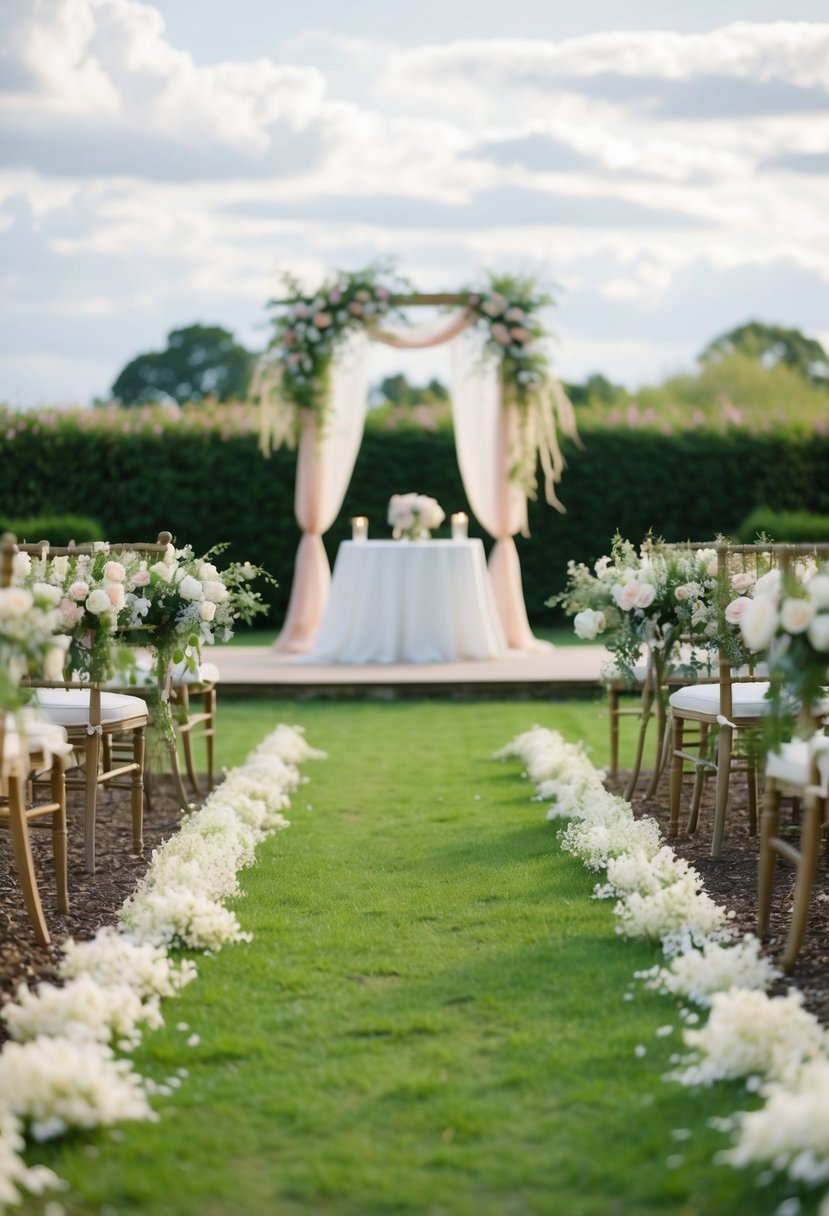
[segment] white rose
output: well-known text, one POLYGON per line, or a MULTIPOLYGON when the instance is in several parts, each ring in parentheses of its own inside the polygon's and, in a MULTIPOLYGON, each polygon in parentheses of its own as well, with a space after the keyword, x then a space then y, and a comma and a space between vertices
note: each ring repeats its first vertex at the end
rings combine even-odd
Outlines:
POLYGON ((108 595, 103 589, 96 589, 91 592, 86 601, 85 607, 91 614, 99 616, 107 612, 112 610, 112 604, 108 595))
POLYGON ((808 583, 807 588, 811 599, 816 609, 829 608, 829 575, 814 575, 808 583))
POLYGON ((640 586, 636 579, 632 579, 623 585, 616 585, 613 589, 613 595, 617 604, 622 611, 631 611, 636 604, 640 591, 640 586))
POLYGON ((713 556, 709 558, 705 568, 708 576, 713 578, 717 576, 719 572, 719 566, 718 557, 715 552, 713 556))
POLYGON ((51 563, 51 576, 57 581, 63 582, 67 576, 69 559, 67 555, 62 555, 54 558, 51 563))
POLYGON ((33 600, 31 592, 22 588, 9 587, 0 589, 0 619, 9 619, 22 616, 32 608, 33 600))
POLYGON ((576 614, 573 621, 574 631, 577 637, 587 640, 593 640, 604 627, 604 615, 588 608, 576 614))
POLYGON ((740 620, 740 627, 743 638, 747 646, 754 651, 765 650, 769 645, 776 631, 778 620, 776 608, 771 598, 767 596, 761 596, 750 601, 740 620))
POLYGON ((769 571, 757 579, 755 587, 755 598, 758 596, 777 596, 780 590, 781 574, 780 569, 774 568, 769 571))
POLYGON ((210 622, 214 619, 216 610, 216 603, 209 600, 206 600, 200 604, 200 616, 202 621, 210 622))
POLYGON ((823 653, 829 651, 829 613, 816 614, 808 626, 807 636, 814 649, 823 653))
POLYGON ((636 607, 642 609, 650 607, 654 600, 656 595, 656 589, 654 585, 649 583, 643 583, 640 588, 636 601, 636 607))
POLYGON ((215 565, 208 563, 202 563, 199 568, 198 573, 199 579, 203 582, 220 579, 220 575, 215 565))
POLYGON ((38 582, 33 585, 32 591, 35 597, 39 599, 43 599, 53 606, 57 605, 63 597, 62 589, 45 582, 38 582))
POLYGON ((25 578, 31 573, 32 563, 31 555, 24 552, 18 552, 14 554, 12 561, 12 567, 13 575, 17 578, 25 578))
POLYGON ((743 617, 748 607, 753 602, 749 598, 741 596, 734 600, 726 606, 724 614, 727 623, 732 624, 738 624, 743 617))
POLYGON ((228 590, 220 580, 208 580, 203 583, 203 591, 205 599, 216 604, 226 601, 229 595, 228 590))
POLYGON ((798 634, 806 631, 815 614, 814 605, 808 600, 790 597, 785 599, 782 604, 780 613, 782 626, 788 634, 798 634))
POLYGON ((174 568, 164 562, 159 561, 150 567, 150 573, 154 574, 159 578, 166 582, 170 582, 173 576, 174 568))
POLYGON ((201 584, 198 580, 190 575, 185 575, 181 580, 179 584, 179 590, 182 597, 192 601, 201 601, 204 597, 204 595, 201 584))

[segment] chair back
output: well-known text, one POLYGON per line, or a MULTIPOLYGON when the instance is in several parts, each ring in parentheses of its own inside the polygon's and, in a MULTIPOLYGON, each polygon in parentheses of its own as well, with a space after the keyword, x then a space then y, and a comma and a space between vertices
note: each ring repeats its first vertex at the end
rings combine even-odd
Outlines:
POLYGON ((5 532, 0 539, 0 588, 6 588, 11 585, 13 569, 13 561, 16 548, 16 537, 11 532, 5 532))

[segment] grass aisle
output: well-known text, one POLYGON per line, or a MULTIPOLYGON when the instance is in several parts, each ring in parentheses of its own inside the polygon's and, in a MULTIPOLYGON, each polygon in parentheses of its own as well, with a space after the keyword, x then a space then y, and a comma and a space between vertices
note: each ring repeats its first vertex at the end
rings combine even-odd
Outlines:
POLYGON ((200 963, 200 980, 166 1008, 168 1027, 146 1039, 135 1062, 159 1080, 186 1064, 190 1075, 175 1093, 158 1101, 163 1117, 157 1125, 134 1125, 43 1153, 74 1188, 62 1202, 67 1213, 229 1216, 408 1213, 477 1216, 542 1213, 581 1216, 773 1212, 776 1199, 746 1177, 709 1162, 724 1142, 704 1121, 745 1102, 734 1088, 696 1096, 659 1081, 680 1035, 675 1010, 664 1000, 637 988, 634 1001, 622 999, 634 969, 655 961, 652 952, 616 938, 609 905, 589 900, 593 879, 572 859, 559 854, 541 808, 529 804, 515 765, 492 762, 491 752, 537 720, 578 738, 587 706, 490 703, 236 705, 226 708, 228 740, 261 722, 260 736, 278 719, 302 721, 312 743, 329 751, 329 762, 306 767, 312 779, 295 800, 291 829, 262 846, 259 865, 245 874, 240 918, 255 940, 200 963), (674 1034, 658 1038, 656 1028, 674 1021, 674 1034), (674 1139, 672 1129, 694 1129, 688 1140, 674 1139))

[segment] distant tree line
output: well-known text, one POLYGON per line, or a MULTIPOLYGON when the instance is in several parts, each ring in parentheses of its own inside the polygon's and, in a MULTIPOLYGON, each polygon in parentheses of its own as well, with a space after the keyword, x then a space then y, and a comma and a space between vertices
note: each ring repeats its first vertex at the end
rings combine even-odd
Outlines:
MULTIPOLYGON (((156 401, 184 404, 211 398, 221 401, 245 399, 258 354, 243 347, 231 332, 218 326, 196 324, 169 332, 165 350, 137 355, 123 368, 112 386, 112 397, 126 407, 156 401)), ((797 379, 780 378, 775 387, 778 392, 799 381, 817 390, 829 390, 829 357, 819 341, 793 329, 751 321, 716 337, 700 352, 697 375, 672 377, 661 386, 636 394, 641 401, 648 393, 655 408, 661 391, 693 406, 698 396, 715 391, 722 397, 730 396, 730 388, 757 393, 757 381, 745 372, 753 367, 790 373, 797 379)), ((398 415, 422 406, 441 407, 449 401, 448 388, 435 377, 423 385, 412 384, 402 372, 385 377, 371 391, 370 404, 376 408, 390 407, 398 415)), ((564 384, 574 405, 599 410, 627 404, 633 399, 628 391, 597 372, 580 383, 564 384)))

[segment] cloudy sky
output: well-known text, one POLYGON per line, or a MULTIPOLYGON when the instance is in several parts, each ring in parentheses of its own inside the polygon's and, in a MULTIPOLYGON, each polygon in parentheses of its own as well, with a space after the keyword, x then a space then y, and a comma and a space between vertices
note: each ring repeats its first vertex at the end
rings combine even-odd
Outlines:
MULTIPOLYGON (((0 398, 16 405, 80 402, 105 394, 123 363, 140 351, 161 348, 168 330, 198 321, 225 325, 252 347, 267 341, 266 304, 289 269, 314 288, 327 271, 389 257, 424 291, 474 285, 487 267, 532 272, 556 284, 555 358, 562 377, 575 380, 597 370, 632 387, 689 366, 710 337, 750 318, 799 327, 829 343, 829 27, 825 0, 583 0, 571 5, 535 0, 512 5, 488 0, 303 0, 154 0, 0 0, 0 398)), ((378 373, 400 356, 378 355, 378 373)))

